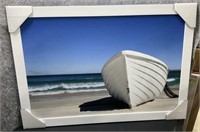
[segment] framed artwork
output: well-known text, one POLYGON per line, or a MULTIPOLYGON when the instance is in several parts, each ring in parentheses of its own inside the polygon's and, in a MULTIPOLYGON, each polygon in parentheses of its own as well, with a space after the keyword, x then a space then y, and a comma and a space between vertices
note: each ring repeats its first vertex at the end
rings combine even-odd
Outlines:
POLYGON ((41 6, 7 6, 6 8, 8 27, 10 33, 20 100, 22 121, 24 129, 69 125, 101 123, 135 121, 154 120, 185 119, 187 107, 187 99, 189 83, 193 42, 194 29, 196 26, 196 21, 197 3, 179 3, 175 4, 149 5, 91 6, 51 6, 47 7, 41 6), (166 90, 166 86, 173 91, 173 94, 166 90), (174 93, 178 95, 170 98, 174 93))

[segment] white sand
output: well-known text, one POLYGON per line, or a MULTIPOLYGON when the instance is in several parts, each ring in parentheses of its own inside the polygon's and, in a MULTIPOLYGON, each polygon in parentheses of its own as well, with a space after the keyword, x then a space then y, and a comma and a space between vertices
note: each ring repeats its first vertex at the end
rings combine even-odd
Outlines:
MULTIPOLYGON (((109 95, 107 91, 98 91, 96 92, 92 92, 72 93, 68 93, 53 95, 52 95, 30 96, 31 100, 31 102, 32 112, 39 117, 43 118, 46 117, 53 117, 66 116, 77 115, 103 113, 123 112, 138 111, 136 112, 153 111, 164 111, 173 109, 177 104, 178 99, 177 98, 173 99, 169 98, 163 93, 162 92, 161 96, 153 101, 140 105, 131 109, 127 108, 121 103, 120 103, 116 100, 115 100, 109 95), (81 108, 86 111, 80 111, 80 105, 82 105, 82 106, 81 108), (105 100, 106 101, 101 101, 101 99, 105 100), (85 105, 82 104, 89 102, 85 105)), ((178 93, 177 89, 175 92, 178 93)))

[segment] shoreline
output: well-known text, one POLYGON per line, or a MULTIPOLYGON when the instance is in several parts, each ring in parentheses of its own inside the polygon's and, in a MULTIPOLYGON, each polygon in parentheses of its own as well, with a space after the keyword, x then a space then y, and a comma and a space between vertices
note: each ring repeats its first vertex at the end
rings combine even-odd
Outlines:
MULTIPOLYGON (((93 91, 89 91, 73 92, 68 92, 66 91, 62 93, 54 94, 37 95, 33 95, 29 94, 30 99, 35 100, 40 99, 51 98, 55 99, 55 96, 59 96, 60 98, 64 97, 65 99, 68 95, 70 97, 74 96, 78 96, 81 95, 81 96, 90 94, 94 95, 98 95, 97 96, 102 94, 106 94, 110 95, 109 94, 106 88, 104 91, 104 88, 103 90, 93 91)), ((178 94, 179 89, 177 86, 172 88, 170 89, 177 94, 178 94)), ((164 94, 164 90, 158 98, 160 97, 164 97, 165 96, 164 94)))
POLYGON ((62 98, 74 97, 81 96, 85 96, 89 94, 98 95, 96 96, 101 96, 103 94, 107 94, 109 95, 108 91, 105 89, 106 90, 92 91, 84 91, 71 93, 67 92, 65 92, 57 94, 53 94, 39 95, 33 95, 29 94, 29 96, 32 101, 36 101, 39 100, 44 99, 44 100, 48 98, 49 99, 56 99, 59 95, 59 99, 62 98))

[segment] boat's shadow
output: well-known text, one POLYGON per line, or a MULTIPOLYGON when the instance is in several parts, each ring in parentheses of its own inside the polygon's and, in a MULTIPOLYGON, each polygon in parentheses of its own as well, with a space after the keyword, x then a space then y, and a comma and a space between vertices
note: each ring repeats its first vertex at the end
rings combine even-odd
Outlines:
POLYGON ((113 110, 124 109, 128 109, 129 107, 128 105, 115 99, 112 97, 106 97, 104 98, 88 102, 86 102, 82 104, 78 107, 81 109, 79 110, 83 112, 86 111, 104 111, 113 110))

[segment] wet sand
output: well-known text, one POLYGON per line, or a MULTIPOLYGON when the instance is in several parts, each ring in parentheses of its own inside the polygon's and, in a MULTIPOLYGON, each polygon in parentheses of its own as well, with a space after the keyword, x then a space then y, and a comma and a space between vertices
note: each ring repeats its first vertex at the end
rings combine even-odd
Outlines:
MULTIPOLYGON (((131 109, 125 104, 116 100, 110 96, 108 92, 106 90, 104 91, 85 92, 77 93, 67 93, 52 95, 46 95, 30 96, 32 112, 37 116, 42 118, 49 117, 69 116, 76 115, 94 114, 103 113, 124 112, 128 112, 133 111, 131 112, 158 111, 164 111, 173 109, 177 104, 178 98, 169 98, 163 93, 156 99, 135 107, 131 109)), ((178 90, 174 90, 175 93, 178 93, 178 90)))

